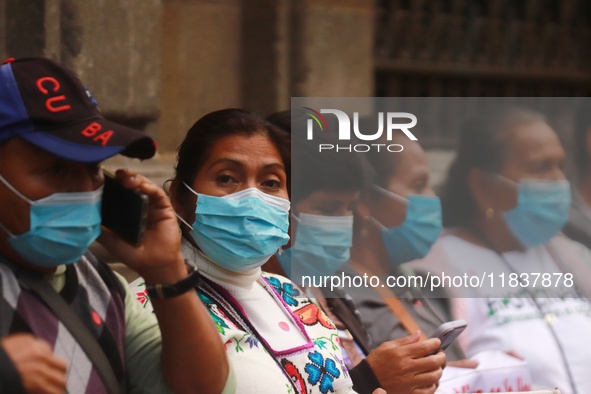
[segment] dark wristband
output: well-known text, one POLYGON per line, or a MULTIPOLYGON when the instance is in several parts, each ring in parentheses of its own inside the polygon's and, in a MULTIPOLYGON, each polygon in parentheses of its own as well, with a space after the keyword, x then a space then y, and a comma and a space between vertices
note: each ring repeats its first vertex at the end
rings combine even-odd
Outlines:
POLYGON ((183 294, 195 288, 199 282, 201 278, 197 270, 195 268, 187 277, 176 283, 172 284, 146 284, 146 289, 149 297, 153 299, 163 299, 175 297, 183 294))
POLYGON ((362 394, 370 394, 378 388, 381 388, 381 385, 366 359, 363 359, 360 363, 349 371, 350 376, 353 382, 353 388, 357 393, 362 394))
POLYGON ((20 374, 19 373, 12 361, 0 345, 0 393, 11 393, 18 394, 25 393, 25 391, 20 374))

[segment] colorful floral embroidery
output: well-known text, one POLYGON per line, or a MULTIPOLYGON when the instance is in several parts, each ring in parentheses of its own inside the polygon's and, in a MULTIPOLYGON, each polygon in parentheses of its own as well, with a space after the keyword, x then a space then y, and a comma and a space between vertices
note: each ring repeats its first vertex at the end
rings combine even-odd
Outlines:
POLYGON ((229 329, 229 326, 226 324, 224 319, 228 320, 225 315, 210 298, 203 294, 198 292, 198 296, 207 308, 210 315, 217 329, 220 334, 225 335, 225 329, 229 329))
POLYGON ((333 385, 334 380, 340 376, 340 371, 337 367, 335 361, 329 358, 325 360, 323 356, 320 352, 316 351, 308 354, 308 358, 312 362, 305 365, 305 370, 308 374, 308 382, 313 385, 319 384, 319 390, 323 393, 334 392, 333 385))
POLYGON ((308 298, 294 298, 303 294, 290 283, 286 283, 283 278, 264 275, 268 283, 267 289, 283 299, 288 311, 292 312, 303 322, 305 329, 315 346, 289 354, 281 354, 268 349, 262 340, 248 331, 241 319, 245 319, 238 310, 233 309, 233 305, 227 305, 226 300, 221 294, 212 293, 199 294, 223 336, 229 357, 240 357, 246 353, 252 357, 275 357, 285 372, 284 377, 291 380, 283 380, 276 391, 288 394, 325 394, 334 393, 339 381, 345 379, 350 379, 344 369, 342 360, 338 356, 341 351, 337 334, 332 323, 316 305, 311 304, 308 298))
POLYGON ((348 369, 343 358, 340 358, 338 355, 334 354, 331 353, 331 356, 338 361, 341 366, 341 370, 343 371, 343 375, 347 378, 349 377, 348 369))
MULTIPOLYGON (((245 333, 240 339, 232 338, 229 339, 234 342, 235 342, 236 346, 235 345, 235 350, 237 353, 242 352, 244 352, 244 350, 240 344, 240 342, 250 335, 247 333, 245 333)), ((252 344, 251 347, 252 349, 252 344)))
POLYGON ((257 338, 250 336, 244 341, 249 344, 251 349, 253 348, 253 346, 258 348, 259 344, 259 342, 257 338))
POLYGON ((245 344, 249 345, 248 349, 252 349, 254 347, 259 349, 259 343, 258 339, 252 336, 248 333, 245 333, 241 338, 237 339, 233 337, 227 340, 224 344, 227 351, 229 344, 235 343, 234 349, 236 353, 244 352, 244 348, 246 348, 245 344))
POLYGON ((145 282, 143 282, 138 285, 138 288, 144 288, 144 290, 142 291, 137 291, 136 294, 136 299, 141 303, 144 308, 149 304, 150 299, 147 293, 147 289, 145 289, 145 282))
MULTIPOLYGON (((297 389, 299 393, 307 393, 306 383, 301 374, 297 369, 295 365, 290 361, 286 359, 281 359, 281 363, 285 370, 297 389)), ((289 392, 293 392, 292 391, 290 386, 289 392)))
POLYGON ((331 320, 313 303, 311 303, 293 312, 301 319, 302 323, 308 326, 312 326, 319 323, 324 327, 330 329, 335 329, 335 327, 331 320))
POLYGON ((271 285, 276 292, 281 296, 287 305, 294 307, 298 306, 299 302, 294 298, 300 296, 300 291, 296 288, 294 288, 292 283, 288 282, 281 283, 278 278, 272 277, 266 277, 267 282, 271 285))
POLYGON ((326 341, 323 339, 319 339, 317 340, 313 340, 315 346, 322 350, 325 349, 326 349, 326 341))
POLYGON ((331 344, 331 347, 333 351, 335 351, 339 350, 340 342, 339 344, 338 334, 333 334, 329 337, 325 337, 323 336, 312 339, 314 345, 320 349, 327 349, 327 342, 331 344))

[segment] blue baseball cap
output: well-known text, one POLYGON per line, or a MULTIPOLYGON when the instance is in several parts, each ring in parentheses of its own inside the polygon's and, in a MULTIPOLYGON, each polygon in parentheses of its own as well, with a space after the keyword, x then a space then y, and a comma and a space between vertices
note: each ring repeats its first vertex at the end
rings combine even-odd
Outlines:
POLYGON ((66 159, 78 162, 99 162, 117 154, 142 159, 147 159, 153 156, 156 150, 156 142, 144 133, 108 120, 103 117, 92 96, 75 74, 52 60, 44 58, 28 58, 16 60, 10 58, 0 66, 0 144, 16 136, 41 149, 66 159))

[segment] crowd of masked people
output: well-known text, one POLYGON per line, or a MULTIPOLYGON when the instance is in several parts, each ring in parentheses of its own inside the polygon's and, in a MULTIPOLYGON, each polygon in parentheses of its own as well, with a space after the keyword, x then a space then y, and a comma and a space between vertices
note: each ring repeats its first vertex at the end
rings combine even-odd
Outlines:
POLYGON ((591 393, 591 116, 582 110, 575 119, 577 177, 567 181, 563 168, 568 158, 556 133, 542 114, 526 109, 512 109, 471 119, 463 125, 454 159, 438 197, 430 184, 428 159, 420 144, 401 133, 393 133, 391 141, 405 147, 400 153, 317 152, 318 142, 331 143, 331 133, 316 132, 314 149, 296 131, 313 124, 308 113, 283 111, 263 117, 241 109, 221 109, 201 117, 187 132, 178 149, 174 172, 166 191, 140 174, 123 168, 113 178, 122 188, 146 196, 142 239, 135 244, 102 226, 101 207, 105 178, 100 162, 117 154, 149 160, 157 149, 148 135, 105 119, 90 92, 72 72, 47 58, 8 59, 0 69, 0 393, 317 393, 420 394, 445 393, 444 381, 473 372, 506 385, 512 366, 520 367, 522 391, 559 387, 563 394, 591 393), (434 295, 415 285, 397 289, 382 286, 318 287, 306 285, 303 276, 393 277, 409 275, 505 275, 506 286, 491 293, 462 293, 450 285, 434 295), (88 250, 95 241, 140 276, 131 284, 88 250), (468 326, 444 351, 441 337, 429 337, 441 324, 462 319, 468 326), (487 373, 486 366, 494 358, 507 361, 506 375, 487 373), (561 286, 530 286, 535 272, 546 282, 561 277, 561 286))

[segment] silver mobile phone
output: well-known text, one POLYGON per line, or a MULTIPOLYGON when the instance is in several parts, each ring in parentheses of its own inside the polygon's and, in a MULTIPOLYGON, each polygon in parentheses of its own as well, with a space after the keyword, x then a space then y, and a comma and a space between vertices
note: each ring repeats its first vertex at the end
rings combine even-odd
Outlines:
MULTIPOLYGON (((441 340, 441 344, 440 349, 444 350, 448 348, 464 330, 467 326, 467 322, 463 320, 456 320, 441 324, 433 333, 430 338, 438 338, 441 340)), ((439 349, 430 353, 426 355, 428 356, 437 353, 439 349)))

